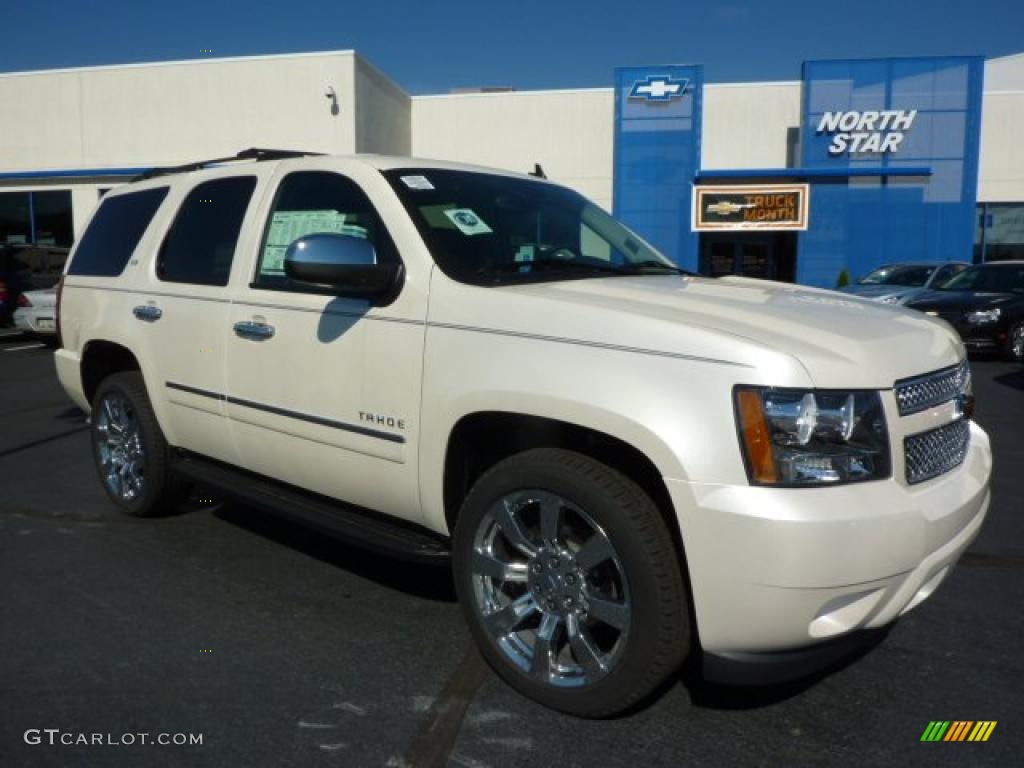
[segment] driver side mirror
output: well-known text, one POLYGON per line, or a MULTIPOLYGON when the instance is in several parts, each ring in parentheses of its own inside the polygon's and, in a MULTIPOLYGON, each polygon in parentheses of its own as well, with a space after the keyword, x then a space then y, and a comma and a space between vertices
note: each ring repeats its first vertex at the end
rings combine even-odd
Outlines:
POLYGON ((318 233, 304 236, 296 240, 287 248, 284 259, 285 274, 291 279, 323 288, 330 288, 340 295, 358 297, 372 297, 386 294, 396 286, 402 270, 401 264, 382 264, 378 262, 375 247, 366 239, 338 233, 318 233))

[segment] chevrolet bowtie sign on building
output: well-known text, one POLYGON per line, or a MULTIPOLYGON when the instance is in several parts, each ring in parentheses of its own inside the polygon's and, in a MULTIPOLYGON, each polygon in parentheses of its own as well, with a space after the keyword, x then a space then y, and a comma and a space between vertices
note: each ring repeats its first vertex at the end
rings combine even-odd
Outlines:
POLYGON ((638 80, 634 83, 629 96, 632 99, 643 99, 649 101, 666 102, 676 97, 682 97, 688 83, 687 79, 675 79, 666 75, 652 75, 642 80, 638 80))

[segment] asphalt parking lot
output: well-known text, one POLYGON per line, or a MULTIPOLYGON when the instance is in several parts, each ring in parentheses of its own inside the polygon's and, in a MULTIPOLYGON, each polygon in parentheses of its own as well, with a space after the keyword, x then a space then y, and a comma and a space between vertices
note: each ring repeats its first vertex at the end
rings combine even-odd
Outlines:
POLYGON ((1024 368, 999 361, 974 361, 977 419, 992 435, 996 457, 993 504, 985 527, 967 555, 934 597, 899 621, 881 643, 849 665, 803 683, 762 689, 730 689, 680 680, 652 705, 624 719, 585 722, 547 711, 512 692, 485 669, 473 650, 446 571, 408 565, 368 554, 253 510, 196 494, 184 514, 155 520, 129 519, 114 513, 94 476, 85 418, 65 397, 54 376, 51 351, 24 337, 0 334, 0 766, 96 765, 169 766, 501 766, 1020 765, 1024 736, 1024 368), (72 745, 26 744, 28 729, 54 729, 73 734, 202 734, 202 745, 72 745), (920 743, 930 720, 996 720, 998 724, 987 743, 920 743))

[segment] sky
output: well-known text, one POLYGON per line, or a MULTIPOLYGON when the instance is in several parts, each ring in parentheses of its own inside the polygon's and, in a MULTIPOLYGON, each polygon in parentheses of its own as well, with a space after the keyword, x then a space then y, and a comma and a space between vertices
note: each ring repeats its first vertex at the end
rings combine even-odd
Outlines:
POLYGON ((217 0, 0 0, 0 72, 170 60, 354 49, 412 94, 444 93, 455 87, 506 86, 523 90, 611 86, 615 66, 703 63, 708 83, 799 79, 801 61, 813 59, 968 54, 991 57, 1024 52, 1024 0, 901 0, 845 2, 834 0, 718 0, 713 2, 577 0, 421 0, 417 2, 390 0, 251 0, 242 3, 217 0))

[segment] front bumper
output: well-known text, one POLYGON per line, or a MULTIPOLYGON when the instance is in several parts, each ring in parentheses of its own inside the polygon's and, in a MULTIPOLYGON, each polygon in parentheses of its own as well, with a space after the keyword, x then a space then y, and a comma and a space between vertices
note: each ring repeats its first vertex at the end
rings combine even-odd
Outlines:
POLYGON ((1004 319, 998 322, 983 324, 970 324, 960 320, 951 323, 967 348, 974 350, 996 350, 1001 349, 1006 345, 1009 333, 1009 326, 1004 319))
POLYGON ((990 503, 989 480, 992 462, 988 436, 972 422, 970 450, 961 466, 932 480, 911 487, 896 479, 826 488, 789 489, 705 484, 665 479, 678 516, 687 558, 699 636, 704 652, 728 656, 791 651, 834 640, 859 630, 883 627, 931 595, 979 531, 990 503))

